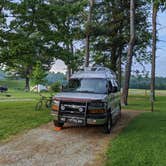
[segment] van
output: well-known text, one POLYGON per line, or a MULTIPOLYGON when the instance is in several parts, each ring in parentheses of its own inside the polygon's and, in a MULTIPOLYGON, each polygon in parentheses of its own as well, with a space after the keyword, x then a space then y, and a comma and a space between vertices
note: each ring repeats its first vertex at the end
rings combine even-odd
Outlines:
POLYGON ((116 78, 116 74, 111 70, 105 67, 93 67, 89 68, 86 68, 73 74, 70 79, 67 85, 63 88, 62 92, 58 93, 53 97, 52 110, 52 114, 54 117, 54 125, 61 127, 67 122, 76 124, 80 126, 91 125, 102 125, 105 133, 110 133, 113 125, 120 118, 121 114, 120 93, 120 89, 118 85, 118 82, 116 78))

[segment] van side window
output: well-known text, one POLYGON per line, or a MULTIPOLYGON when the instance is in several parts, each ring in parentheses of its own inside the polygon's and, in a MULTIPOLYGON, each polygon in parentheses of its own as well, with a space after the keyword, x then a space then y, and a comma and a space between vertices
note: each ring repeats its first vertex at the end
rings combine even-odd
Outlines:
POLYGON ((116 93, 118 90, 118 85, 116 81, 115 80, 111 80, 112 84, 112 93, 116 93))

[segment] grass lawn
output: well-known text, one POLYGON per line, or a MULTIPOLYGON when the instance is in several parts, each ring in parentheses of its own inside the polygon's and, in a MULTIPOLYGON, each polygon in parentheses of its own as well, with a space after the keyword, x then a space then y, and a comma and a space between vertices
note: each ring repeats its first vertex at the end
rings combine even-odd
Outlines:
MULTIPOLYGON (((139 110, 148 111, 152 110, 150 108, 150 100, 149 96, 139 95, 133 95, 133 94, 129 96, 129 101, 128 106, 123 107, 123 109, 132 110, 139 110)), ((166 112, 166 95, 164 96, 160 95, 162 96, 157 96, 156 98, 155 105, 154 110, 155 108, 155 112, 166 112)))
POLYGON ((4 101, 8 100, 17 99, 23 99, 21 100, 25 99, 29 99, 34 100, 39 99, 39 97, 40 97, 38 93, 32 92, 28 92, 17 90, 9 89, 9 91, 4 93, 0 93, 0 99, 1 101, 6 100, 4 101), (10 95, 10 97, 7 97, 7 95, 10 95))
MULTIPOLYGON (((0 141, 5 140, 18 133, 28 129, 34 128, 42 124, 46 123, 50 121, 52 117, 50 115, 50 110, 40 111, 35 111, 34 109, 36 104, 40 97, 38 93, 32 92, 25 92, 23 91, 24 85, 24 80, 0 80, 0 85, 8 85, 9 89, 8 92, 4 93, 0 93, 0 141), (11 95, 8 98, 7 95, 11 95)), ((42 95, 46 96, 50 96, 50 94, 48 93, 42 93, 42 95)))
POLYGON ((137 95, 132 94, 129 99, 129 106, 125 107, 125 109, 136 110, 144 110, 148 113, 143 113, 132 121, 122 132, 116 139, 111 142, 108 148, 106 166, 112 166, 166 166, 166 96, 162 95, 156 97, 155 111, 154 113, 148 112, 150 110, 149 103, 149 97, 145 97, 145 96, 141 94, 137 95))
POLYGON ((4 80, 0 80, 0 85, 8 85, 6 86, 10 89, 16 89, 19 90, 17 89, 23 90, 25 85, 25 80, 16 80, 6 79, 2 79, 4 80))
POLYGON ((0 102, 0 140, 4 140, 17 133, 27 129, 34 128, 42 124, 49 122, 51 119, 50 112, 49 110, 39 111, 34 111, 35 105, 37 103, 33 102, 0 102))

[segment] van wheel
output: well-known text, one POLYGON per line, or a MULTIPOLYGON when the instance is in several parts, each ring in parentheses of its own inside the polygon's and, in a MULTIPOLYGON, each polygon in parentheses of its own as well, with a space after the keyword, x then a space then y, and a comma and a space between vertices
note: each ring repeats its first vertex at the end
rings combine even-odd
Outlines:
POLYGON ((60 122, 56 120, 53 120, 54 126, 57 127, 63 127, 64 123, 60 122))
POLYGON ((110 134, 112 127, 112 116, 110 115, 108 115, 107 121, 104 125, 104 133, 110 134))

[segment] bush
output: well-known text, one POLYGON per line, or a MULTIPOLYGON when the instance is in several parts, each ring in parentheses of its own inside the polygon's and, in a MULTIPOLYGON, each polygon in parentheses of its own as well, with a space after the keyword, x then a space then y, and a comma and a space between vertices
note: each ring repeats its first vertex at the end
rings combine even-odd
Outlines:
POLYGON ((52 84, 51 85, 51 90, 55 92, 60 92, 61 88, 61 83, 57 81, 58 82, 56 82, 52 84))

